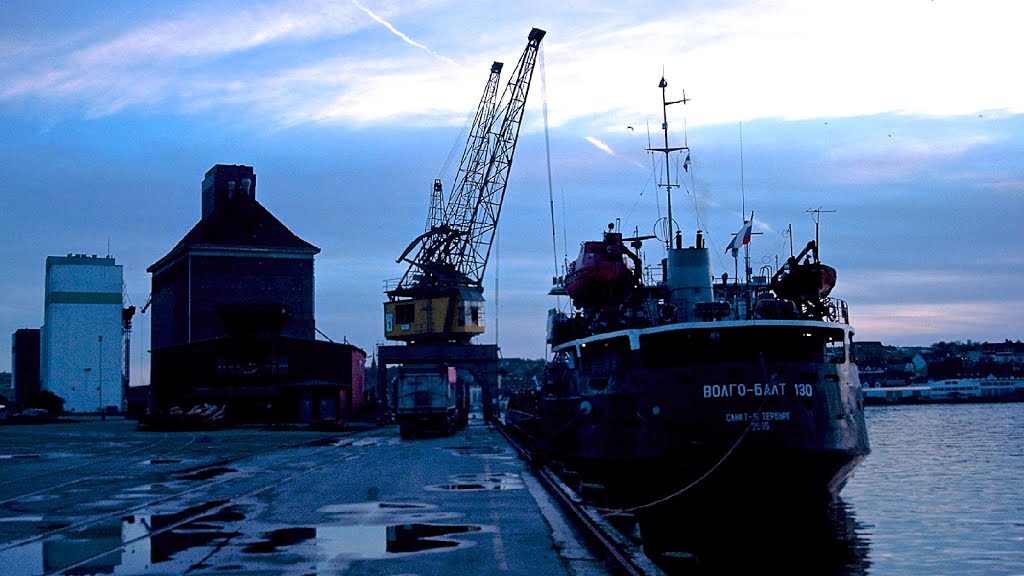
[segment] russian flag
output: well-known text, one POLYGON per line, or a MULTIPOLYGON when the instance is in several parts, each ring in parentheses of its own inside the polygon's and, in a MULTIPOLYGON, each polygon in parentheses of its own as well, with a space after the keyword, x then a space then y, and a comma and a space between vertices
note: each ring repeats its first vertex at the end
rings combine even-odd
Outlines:
POLYGON ((746 221, 741 229, 735 235, 725 251, 727 254, 731 249, 733 252, 733 256, 737 258, 739 248, 750 243, 752 231, 752 219, 746 221))

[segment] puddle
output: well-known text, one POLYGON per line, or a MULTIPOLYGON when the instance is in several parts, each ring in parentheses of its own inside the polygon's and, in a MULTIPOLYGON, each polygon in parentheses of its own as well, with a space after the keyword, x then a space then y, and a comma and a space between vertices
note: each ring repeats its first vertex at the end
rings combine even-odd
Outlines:
POLYGON ((223 523, 244 521, 246 517, 241 511, 241 507, 236 505, 231 505, 223 508, 216 512, 196 518, 193 523, 208 522, 223 523))
POLYGON ((414 523, 409 524, 301 527, 274 530, 263 534, 263 540, 246 546, 243 551, 250 554, 264 554, 282 552, 282 548, 302 545, 316 550, 306 550, 318 556, 356 560, 384 559, 403 554, 447 550, 474 545, 471 541, 457 539, 455 535, 479 532, 484 528, 473 525, 450 525, 414 523))
POLYGON ((449 478, 452 483, 429 486, 425 489, 435 491, 442 490, 467 491, 523 489, 525 486, 520 476, 513 473, 501 473, 497 474, 466 474, 453 476, 449 478))
POLYGON ((315 447, 338 446, 345 445, 346 440, 342 438, 332 437, 328 437, 326 438, 322 438, 305 443, 306 446, 315 447))
POLYGON ((17 498, 17 501, 21 503, 27 503, 42 502, 54 500, 61 498, 56 494, 37 494, 33 495, 24 496, 17 498))
POLYGON ((88 509, 96 513, 104 509, 113 508, 123 508, 125 503, 123 500, 119 500, 115 498, 98 500, 88 502, 78 505, 84 509, 88 509))
POLYGON ((421 503, 383 502, 366 502, 362 503, 330 505, 319 508, 318 512, 328 515, 335 524, 388 525, 406 523, 429 523, 449 520, 460 517, 459 513, 439 510, 436 505, 421 503))
POLYGON ((297 528, 286 528, 274 530, 263 535, 264 540, 244 547, 244 552, 248 553, 261 554, 277 552, 280 548, 294 545, 299 543, 316 538, 317 532, 316 528, 301 527, 297 528))
POLYGON ((347 437, 334 437, 315 440, 307 443, 304 445, 315 447, 326 447, 330 446, 337 447, 368 447, 384 445, 396 445, 401 443, 400 438, 380 437, 371 437, 353 440, 347 437))
POLYGON ((506 448, 492 445, 490 446, 485 445, 481 446, 463 445, 464 446, 447 447, 446 449, 460 456, 473 456, 482 458, 505 459, 513 459, 516 457, 506 448))
POLYGON ((231 468, 216 466, 205 468, 203 468, 191 473, 176 476, 175 479, 180 480, 208 480, 221 475, 228 473, 236 472, 237 470, 231 468))
POLYGON ((198 519, 170 530, 151 535, 153 531, 158 531, 179 521, 174 519, 177 514, 165 515, 139 516, 125 518, 122 531, 125 540, 130 541, 135 538, 141 538, 125 547, 125 552, 140 553, 146 560, 146 567, 172 560, 177 554, 191 549, 226 544, 241 534, 237 531, 226 530, 223 526, 202 522, 198 519))
MULTIPOLYGON (((65 535, 19 546, 3 551, 5 576, 26 576, 45 573, 60 573, 76 575, 109 574, 140 574, 153 572, 155 566, 173 559, 187 550, 225 545, 239 536, 238 532, 228 530, 217 522, 227 522, 245 518, 237 508, 230 506, 218 510, 227 500, 216 500, 167 514, 131 515, 118 519, 112 519, 70 531, 65 535), (161 531, 197 515, 196 519, 170 530, 161 531)), ((36 521, 38 517, 26 517, 23 521, 36 521)), ((204 555, 204 550, 196 550, 204 555)))
POLYGON ((403 444, 399 437, 370 437, 352 441, 351 446, 358 447, 385 445, 387 446, 403 444))
MULTIPOLYGON (((493 527, 464 524, 446 524, 445 520, 460 515, 440 510, 429 504, 406 502, 374 502, 328 506, 318 510, 329 517, 325 523, 311 526, 276 526, 248 521, 244 509, 225 500, 215 500, 173 512, 162 514, 135 514, 94 524, 41 542, 33 542, 5 551, 3 558, 18 560, 13 572, 4 569, 5 576, 26 576, 41 573, 58 573, 82 575, 105 574, 181 573, 196 570, 203 572, 246 573, 265 567, 267 561, 308 561, 328 572, 349 561, 384 559, 419 553, 440 553, 477 545, 471 534, 493 531, 493 527), (249 535, 240 531, 244 525, 255 531, 249 535), (218 556, 227 562, 217 566, 218 556)), ((41 516, 0 517, 0 522, 36 522, 41 516)))
POLYGON ((159 483, 153 484, 145 484, 124 489, 124 492, 130 493, 151 492, 170 489, 167 485, 159 483))
POLYGON ((447 539, 443 537, 458 534, 462 534, 481 531, 483 527, 471 525, 446 525, 410 524, 409 525, 389 526, 387 530, 387 551, 391 553, 407 553, 423 551, 441 548, 451 548, 461 546, 464 542, 454 539, 447 539))

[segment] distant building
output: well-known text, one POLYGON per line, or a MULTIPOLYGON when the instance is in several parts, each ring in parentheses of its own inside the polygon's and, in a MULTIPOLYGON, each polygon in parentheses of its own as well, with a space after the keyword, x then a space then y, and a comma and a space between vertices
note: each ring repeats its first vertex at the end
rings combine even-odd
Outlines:
POLYGON ((61 257, 51 256, 46 261, 44 322, 40 336, 40 371, 41 389, 50 391, 65 400, 64 409, 70 412, 96 412, 109 406, 118 408, 122 405, 123 337, 122 331, 123 269, 112 257, 87 256, 83 254, 69 254, 61 257))
POLYGON ((14 390, 14 396, 10 399, 23 404, 35 393, 40 392, 40 328, 25 328, 16 330, 12 336, 12 375, 14 390))
POLYGON ((296 236, 256 200, 256 177, 250 165, 215 165, 206 174, 202 186, 202 218, 169 253, 147 269, 152 275, 152 356, 149 410, 158 417, 206 403, 225 407, 226 418, 238 421, 303 421, 347 419, 360 409, 364 394, 366 352, 350 345, 316 340, 314 313, 314 257, 320 250, 296 236))
POLYGON ((0 372, 0 397, 5 397, 9 401, 13 401, 14 391, 13 386, 12 373, 6 372, 0 372))

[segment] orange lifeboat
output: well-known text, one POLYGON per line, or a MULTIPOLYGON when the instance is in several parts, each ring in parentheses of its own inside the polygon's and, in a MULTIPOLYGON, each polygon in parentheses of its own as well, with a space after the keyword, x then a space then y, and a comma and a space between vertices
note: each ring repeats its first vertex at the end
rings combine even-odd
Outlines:
POLYGON ((614 305, 622 301, 631 283, 633 275, 625 259, 626 249, 622 242, 622 233, 606 232, 602 241, 587 241, 582 244, 579 256, 569 266, 565 279, 566 291, 577 307, 585 307, 614 305))

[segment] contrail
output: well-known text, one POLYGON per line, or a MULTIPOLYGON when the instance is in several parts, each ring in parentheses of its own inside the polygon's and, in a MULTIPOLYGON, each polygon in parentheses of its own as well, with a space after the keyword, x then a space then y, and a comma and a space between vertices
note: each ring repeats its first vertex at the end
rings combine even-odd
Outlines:
POLYGON ((596 138, 590 136, 586 136, 585 139, 599 149, 612 156, 616 155, 614 151, 608 145, 596 138))
POLYGON ((439 54, 427 47, 411 39, 405 34, 398 30, 390 23, 383 19, 361 4, 356 0, 352 0, 352 3, 372 18, 390 30, 394 34, 410 45, 421 49, 432 55, 457 67, 461 67, 455 61, 439 54))
POLYGON ((645 168, 644 165, 632 159, 623 157, 617 153, 609 146, 607 144, 596 138, 591 136, 586 136, 585 139, 599 149, 611 156, 625 160, 641 168, 645 168))

